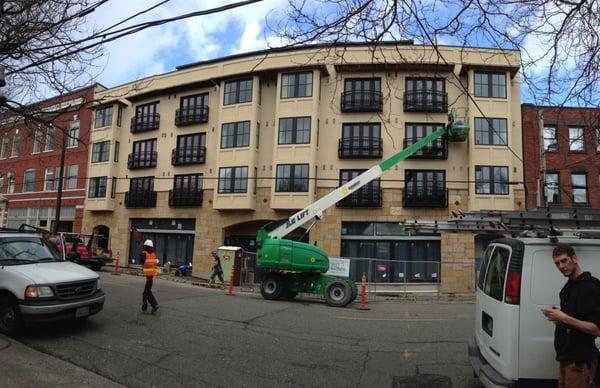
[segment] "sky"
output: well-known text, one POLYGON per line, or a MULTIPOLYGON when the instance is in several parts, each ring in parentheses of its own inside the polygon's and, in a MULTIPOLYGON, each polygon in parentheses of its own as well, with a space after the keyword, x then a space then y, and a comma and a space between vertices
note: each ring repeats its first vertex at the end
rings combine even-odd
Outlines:
MULTIPOLYGON (((287 4, 287 0, 267 0, 216 14, 191 18, 147 29, 105 45, 107 55, 97 63, 99 74, 98 82, 109 88, 138 79, 175 70, 177 66, 238 53, 259 50, 267 48, 266 39, 273 39, 266 26, 266 19, 272 9, 280 9, 287 4)), ((135 0, 117 1, 113 0, 100 7, 88 17, 88 23, 97 29, 108 26, 140 11, 160 1, 135 0)), ((171 17, 194 11, 203 10, 235 2, 232 0, 173 0, 140 17, 134 18, 135 23, 171 17)))

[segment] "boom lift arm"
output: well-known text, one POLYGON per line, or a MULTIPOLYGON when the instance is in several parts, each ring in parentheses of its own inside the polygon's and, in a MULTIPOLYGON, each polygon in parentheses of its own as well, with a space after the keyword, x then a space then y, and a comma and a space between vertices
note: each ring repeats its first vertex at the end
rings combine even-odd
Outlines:
POLYGON ((372 167, 358 176, 293 215, 285 222, 268 233, 268 236, 273 239, 281 239, 294 230, 306 223, 314 219, 322 219, 324 211, 336 203, 382 175, 384 171, 391 169, 393 166, 417 152, 429 144, 442 136, 447 135, 450 140, 457 141, 463 141, 468 131, 468 127, 466 123, 454 120, 454 113, 449 113, 449 121, 446 127, 441 127, 432 133, 377 165, 372 167))

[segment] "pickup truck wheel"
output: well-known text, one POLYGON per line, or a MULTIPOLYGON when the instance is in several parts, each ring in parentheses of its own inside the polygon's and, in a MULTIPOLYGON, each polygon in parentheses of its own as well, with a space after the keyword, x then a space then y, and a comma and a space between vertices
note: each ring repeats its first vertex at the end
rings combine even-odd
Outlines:
POLYGON ((261 284, 261 294, 264 299, 271 300, 275 300, 279 299, 282 295, 284 286, 282 278, 276 273, 268 273, 261 284))
POLYGON ((22 318, 16 301, 14 298, 7 296, 3 297, 0 297, 0 333, 2 333, 11 336, 18 334, 22 327, 22 318))
POLYGON ((333 307, 343 307, 347 305, 351 301, 352 293, 351 288, 349 284, 345 282, 337 280, 333 280, 326 286, 325 299, 327 304, 333 307))

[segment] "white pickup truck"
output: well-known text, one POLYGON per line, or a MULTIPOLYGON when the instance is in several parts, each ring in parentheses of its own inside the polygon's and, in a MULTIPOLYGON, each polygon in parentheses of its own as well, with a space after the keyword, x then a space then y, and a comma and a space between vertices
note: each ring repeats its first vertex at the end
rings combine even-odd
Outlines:
POLYGON ((106 297, 98 284, 99 276, 94 272, 82 266, 64 260, 54 244, 40 234, 0 230, 0 333, 14 335, 25 325, 29 325, 74 319, 82 320, 101 311, 106 297))

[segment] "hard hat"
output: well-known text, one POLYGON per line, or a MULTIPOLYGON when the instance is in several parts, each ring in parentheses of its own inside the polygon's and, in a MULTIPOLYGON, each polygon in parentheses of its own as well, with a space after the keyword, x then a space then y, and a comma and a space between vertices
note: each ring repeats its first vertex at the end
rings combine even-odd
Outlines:
POLYGON ((146 240, 143 244, 145 246, 152 247, 153 249, 153 244, 152 240, 148 240, 150 239, 146 240))

